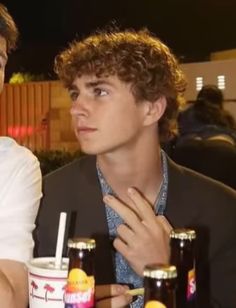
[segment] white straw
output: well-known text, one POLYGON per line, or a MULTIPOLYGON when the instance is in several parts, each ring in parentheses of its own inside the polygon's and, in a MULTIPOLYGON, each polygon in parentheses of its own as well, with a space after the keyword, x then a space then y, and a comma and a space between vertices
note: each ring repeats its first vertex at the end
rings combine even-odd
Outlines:
POLYGON ((62 262, 62 256, 64 240, 65 230, 67 214, 65 212, 61 212, 60 215, 59 225, 58 230, 57 241, 55 259, 55 267, 57 268, 61 268, 62 262))

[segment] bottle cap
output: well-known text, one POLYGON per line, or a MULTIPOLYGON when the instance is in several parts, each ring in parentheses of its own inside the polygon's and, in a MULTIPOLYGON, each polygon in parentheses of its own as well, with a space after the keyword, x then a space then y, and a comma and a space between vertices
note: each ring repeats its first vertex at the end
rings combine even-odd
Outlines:
POLYGON ((177 276, 177 271, 175 266, 174 265, 156 264, 151 264, 146 266, 143 273, 144 277, 146 277, 158 279, 167 279, 176 278, 177 276))
POLYGON ((71 238, 73 239, 69 239, 67 244, 68 248, 83 249, 89 249, 87 250, 94 249, 96 247, 96 243, 94 239, 88 238, 71 238))
POLYGON ((177 229, 173 229, 170 234, 170 238, 178 239, 183 240, 191 240, 196 239, 196 234, 195 230, 191 229, 181 228, 177 229))

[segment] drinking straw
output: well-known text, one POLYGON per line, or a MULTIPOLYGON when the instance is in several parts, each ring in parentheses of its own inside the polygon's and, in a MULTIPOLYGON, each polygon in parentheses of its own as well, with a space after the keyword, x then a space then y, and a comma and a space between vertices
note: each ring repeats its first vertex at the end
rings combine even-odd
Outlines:
POLYGON ((131 295, 134 296, 140 295, 144 295, 144 288, 138 288, 136 289, 131 289, 126 291, 126 293, 131 295))
POLYGON ((56 248, 55 261, 55 267, 57 268, 61 268, 62 262, 62 256, 64 240, 65 230, 67 214, 68 213, 62 212, 61 211, 60 215, 58 231, 56 248))

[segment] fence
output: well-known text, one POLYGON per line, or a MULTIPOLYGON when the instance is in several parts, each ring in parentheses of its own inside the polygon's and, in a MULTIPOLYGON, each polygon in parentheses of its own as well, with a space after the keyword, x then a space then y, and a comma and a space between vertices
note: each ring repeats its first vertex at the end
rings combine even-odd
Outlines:
POLYGON ((4 89, 0 97, 0 135, 9 136, 13 137, 17 142, 28 147, 32 150, 40 150, 49 148, 49 124, 48 115, 50 108, 50 82, 31 82, 17 85, 5 84, 4 89))

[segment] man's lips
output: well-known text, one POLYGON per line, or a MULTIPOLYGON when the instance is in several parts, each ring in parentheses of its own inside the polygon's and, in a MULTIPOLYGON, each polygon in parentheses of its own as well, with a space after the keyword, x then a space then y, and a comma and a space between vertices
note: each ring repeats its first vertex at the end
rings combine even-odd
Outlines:
POLYGON ((77 131, 80 133, 85 133, 94 132, 98 129, 90 127, 84 127, 86 126, 82 127, 77 127, 77 131))

